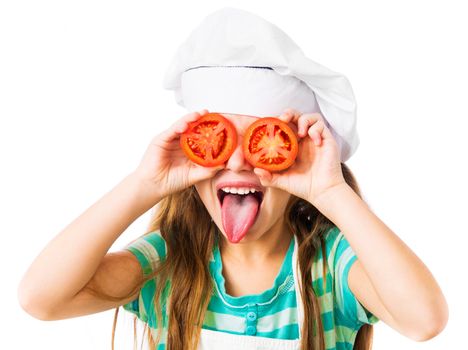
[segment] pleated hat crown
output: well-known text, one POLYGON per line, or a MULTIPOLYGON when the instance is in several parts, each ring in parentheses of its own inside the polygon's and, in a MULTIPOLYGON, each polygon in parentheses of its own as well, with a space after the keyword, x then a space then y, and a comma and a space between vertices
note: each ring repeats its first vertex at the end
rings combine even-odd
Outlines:
POLYGON ((212 112, 221 112, 261 117, 270 116, 278 116, 287 108, 294 108, 303 113, 318 112, 322 114, 341 150, 341 162, 347 161, 356 150, 359 144, 359 138, 356 127, 356 102, 350 83, 345 76, 307 58, 299 47, 288 35, 275 25, 252 13, 231 7, 225 7, 210 14, 199 24, 178 48, 164 76, 163 87, 174 91, 176 103, 190 111, 196 111, 205 108, 212 112))

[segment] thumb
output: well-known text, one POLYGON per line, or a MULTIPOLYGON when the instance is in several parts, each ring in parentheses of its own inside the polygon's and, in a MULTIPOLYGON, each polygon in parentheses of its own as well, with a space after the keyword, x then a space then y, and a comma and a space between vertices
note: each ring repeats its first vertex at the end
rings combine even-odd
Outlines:
POLYGON ((274 184, 275 176, 268 171, 264 169, 260 168, 254 168, 254 172, 259 178, 261 182, 262 186, 274 186, 274 184))
POLYGON ((204 180, 214 176, 217 172, 224 169, 226 165, 222 164, 217 166, 211 167, 207 167, 194 163, 193 174, 193 178, 191 179, 195 182, 203 181, 204 180))
POLYGON ((206 173, 206 176, 207 178, 212 177, 218 172, 226 168, 226 167, 225 163, 219 165, 210 167, 205 167, 201 166, 202 170, 206 173))

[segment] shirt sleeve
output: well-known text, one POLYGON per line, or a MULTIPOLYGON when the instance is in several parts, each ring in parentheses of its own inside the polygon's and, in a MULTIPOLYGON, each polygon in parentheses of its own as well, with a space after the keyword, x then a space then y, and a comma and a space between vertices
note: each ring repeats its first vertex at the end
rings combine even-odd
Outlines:
POLYGON ((363 324, 374 324, 380 320, 377 317, 364 307, 355 296, 349 287, 348 282, 348 276, 350 268, 357 259, 357 257, 343 233, 336 228, 329 233, 327 239, 329 246, 328 263, 332 271, 334 283, 333 284, 333 296, 336 307, 343 318, 349 323, 359 326, 363 324))
MULTIPOLYGON (((158 265, 159 261, 165 260, 166 252, 166 245, 164 240, 159 231, 153 231, 138 238, 126 245, 123 249, 129 251, 134 254, 142 267, 144 277, 146 277, 152 273, 158 265)), ((150 318, 154 315, 154 296, 156 288, 155 281, 154 279, 149 279, 142 287, 137 297, 133 300, 123 305, 123 309, 135 314, 138 318, 145 322, 149 322, 150 318)))

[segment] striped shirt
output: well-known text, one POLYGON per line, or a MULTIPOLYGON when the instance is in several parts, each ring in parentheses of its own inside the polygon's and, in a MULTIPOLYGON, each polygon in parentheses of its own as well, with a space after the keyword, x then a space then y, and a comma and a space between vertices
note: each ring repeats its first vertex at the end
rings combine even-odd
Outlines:
MULTIPOLYGON (((283 339, 299 339, 297 316, 296 290, 292 268, 292 258, 294 246, 294 237, 292 237, 288 250, 272 287, 262 293, 234 297, 226 293, 224 278, 222 274, 222 262, 218 244, 215 242, 209 266, 214 286, 202 328, 241 335, 247 335, 283 339)), ((326 348, 339 350, 352 349, 357 332, 363 324, 375 324, 379 319, 367 310, 355 297, 348 285, 347 277, 349 269, 357 257, 341 231, 335 226, 324 235, 327 261, 327 285, 323 284, 322 250, 318 248, 316 257, 312 266, 312 284, 320 305, 326 348)), ((159 231, 153 231, 128 244, 125 248, 134 254, 142 266, 145 276, 151 273, 160 259, 164 260, 166 252, 166 244, 159 231)), ((138 297, 133 301, 123 305, 124 309, 134 314, 141 320, 148 323, 154 337, 158 334, 153 300, 155 289, 155 280, 151 279, 144 284, 138 297)), ((161 343, 157 350, 165 349, 167 332, 163 329, 161 343)))

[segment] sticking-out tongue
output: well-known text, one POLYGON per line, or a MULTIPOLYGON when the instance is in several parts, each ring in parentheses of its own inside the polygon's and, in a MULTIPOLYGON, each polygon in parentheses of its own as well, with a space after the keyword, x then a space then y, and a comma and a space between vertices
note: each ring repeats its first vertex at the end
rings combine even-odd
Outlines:
POLYGON ((223 227, 231 243, 238 243, 245 235, 254 222, 259 208, 259 203, 253 194, 244 195, 230 194, 226 194, 222 203, 222 219, 223 227))

